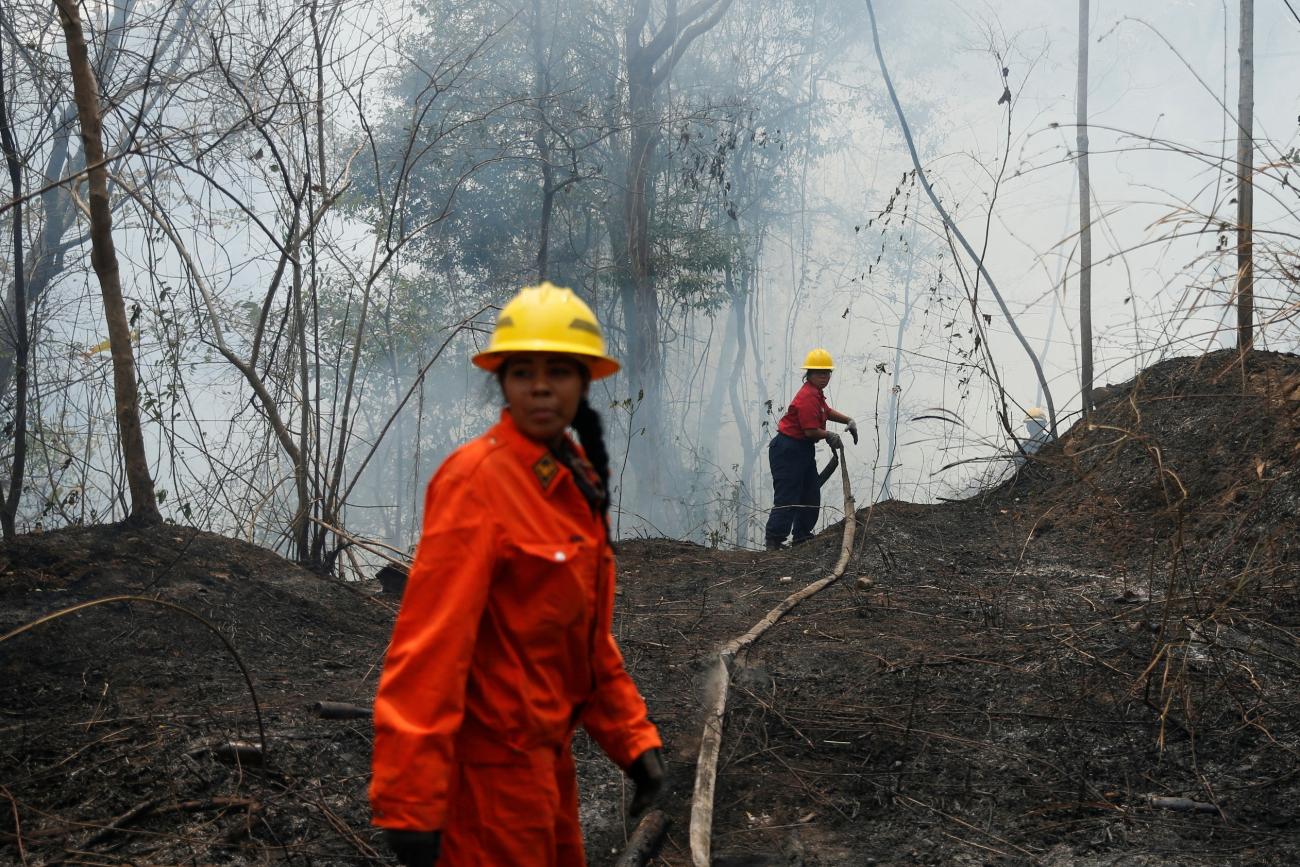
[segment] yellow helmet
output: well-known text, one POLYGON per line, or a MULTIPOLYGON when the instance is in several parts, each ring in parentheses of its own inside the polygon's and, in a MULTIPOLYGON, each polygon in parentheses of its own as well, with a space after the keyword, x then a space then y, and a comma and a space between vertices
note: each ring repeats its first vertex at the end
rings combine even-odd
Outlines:
POLYGON ((833 370, 834 366, 832 358, 829 352, 822 348, 814 348, 807 355, 803 364, 803 368, 807 370, 833 370))
POLYGON ((1045 410, 1039 407, 1032 407, 1027 410, 1024 421, 1038 421, 1042 422, 1047 420, 1047 414, 1045 410))
POLYGON ((476 367, 495 372, 509 354, 523 352, 552 352, 579 356, 586 364, 593 380, 610 376, 620 369, 620 363, 607 355, 601 328, 591 309, 569 289, 553 285, 548 281, 536 286, 525 287, 501 309, 487 348, 473 357, 472 362, 476 367))

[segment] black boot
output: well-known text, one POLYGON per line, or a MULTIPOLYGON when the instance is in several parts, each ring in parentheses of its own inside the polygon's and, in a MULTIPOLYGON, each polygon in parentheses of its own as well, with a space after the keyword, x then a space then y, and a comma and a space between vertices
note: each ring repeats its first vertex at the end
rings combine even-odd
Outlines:
POLYGON ((783 542, 771 539, 765 539, 765 549, 768 551, 776 551, 783 550, 787 547, 783 542))

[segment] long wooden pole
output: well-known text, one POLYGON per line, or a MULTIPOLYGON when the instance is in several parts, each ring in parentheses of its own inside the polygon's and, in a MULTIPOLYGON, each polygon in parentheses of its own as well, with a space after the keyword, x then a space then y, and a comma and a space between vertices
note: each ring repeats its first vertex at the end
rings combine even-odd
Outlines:
POLYGON ((1082 405, 1085 412, 1091 411, 1094 374, 1093 357, 1091 277, 1092 251, 1090 174, 1089 169, 1088 94, 1089 28, 1090 24, 1089 0, 1079 0, 1077 91, 1076 96, 1076 134, 1079 193, 1080 258, 1079 306, 1081 363, 1080 367, 1082 405))
POLYGON ((1243 353, 1252 348, 1254 319, 1253 278, 1253 54, 1254 0, 1241 0, 1240 13, 1239 76, 1237 171, 1238 186, 1237 197, 1237 257, 1238 347, 1243 353))

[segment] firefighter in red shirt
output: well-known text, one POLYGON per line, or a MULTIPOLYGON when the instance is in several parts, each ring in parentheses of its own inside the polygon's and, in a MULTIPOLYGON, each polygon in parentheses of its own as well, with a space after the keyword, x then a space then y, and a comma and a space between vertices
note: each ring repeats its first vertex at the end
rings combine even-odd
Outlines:
POLYGON ((373 816, 401 864, 415 867, 581 867, 585 865, 571 737, 578 723, 634 781, 633 814, 649 805, 663 781, 660 739, 611 634, 615 570, 607 523, 608 461, 599 417, 585 399, 589 382, 618 371, 618 362, 606 356, 600 326, 588 307, 569 290, 546 284, 524 289, 502 309, 488 347, 472 361, 497 375, 506 405, 496 426, 448 456, 427 489, 423 527, 375 700, 371 801, 373 816), (583 443, 578 446, 564 433, 571 425, 583 443))
POLYGON ((852 418, 829 407, 824 392, 834 369, 832 357, 826 349, 816 348, 806 354, 804 382, 778 424, 778 432, 769 445, 769 458, 774 488, 773 507, 766 525, 765 546, 768 551, 785 548, 785 539, 793 533, 792 544, 796 545, 811 539, 820 509, 820 482, 815 459, 816 440, 826 440, 833 450, 842 448, 839 435, 826 429, 827 420, 845 424, 856 445, 859 431, 852 418))

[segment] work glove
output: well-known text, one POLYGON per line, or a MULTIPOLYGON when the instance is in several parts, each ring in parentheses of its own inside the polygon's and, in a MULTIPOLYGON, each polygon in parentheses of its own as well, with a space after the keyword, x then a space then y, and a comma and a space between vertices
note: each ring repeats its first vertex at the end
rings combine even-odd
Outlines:
POLYGON ((827 432, 825 439, 832 449, 838 450, 842 449, 842 442, 840 436, 833 432, 827 432))
POLYGON ((858 430, 855 420, 850 419, 847 426, 847 431, 851 436, 855 445, 859 443, 859 437, 858 430))
POLYGON ((421 831, 386 829, 385 834, 386 842, 400 864, 404 867, 432 867, 438 859, 440 853, 441 831, 421 831))
POLYGON ((652 748, 639 755, 625 771, 634 784, 635 788, 634 796, 628 811, 631 817, 637 817, 654 803, 663 784, 665 767, 660 748, 652 748))

